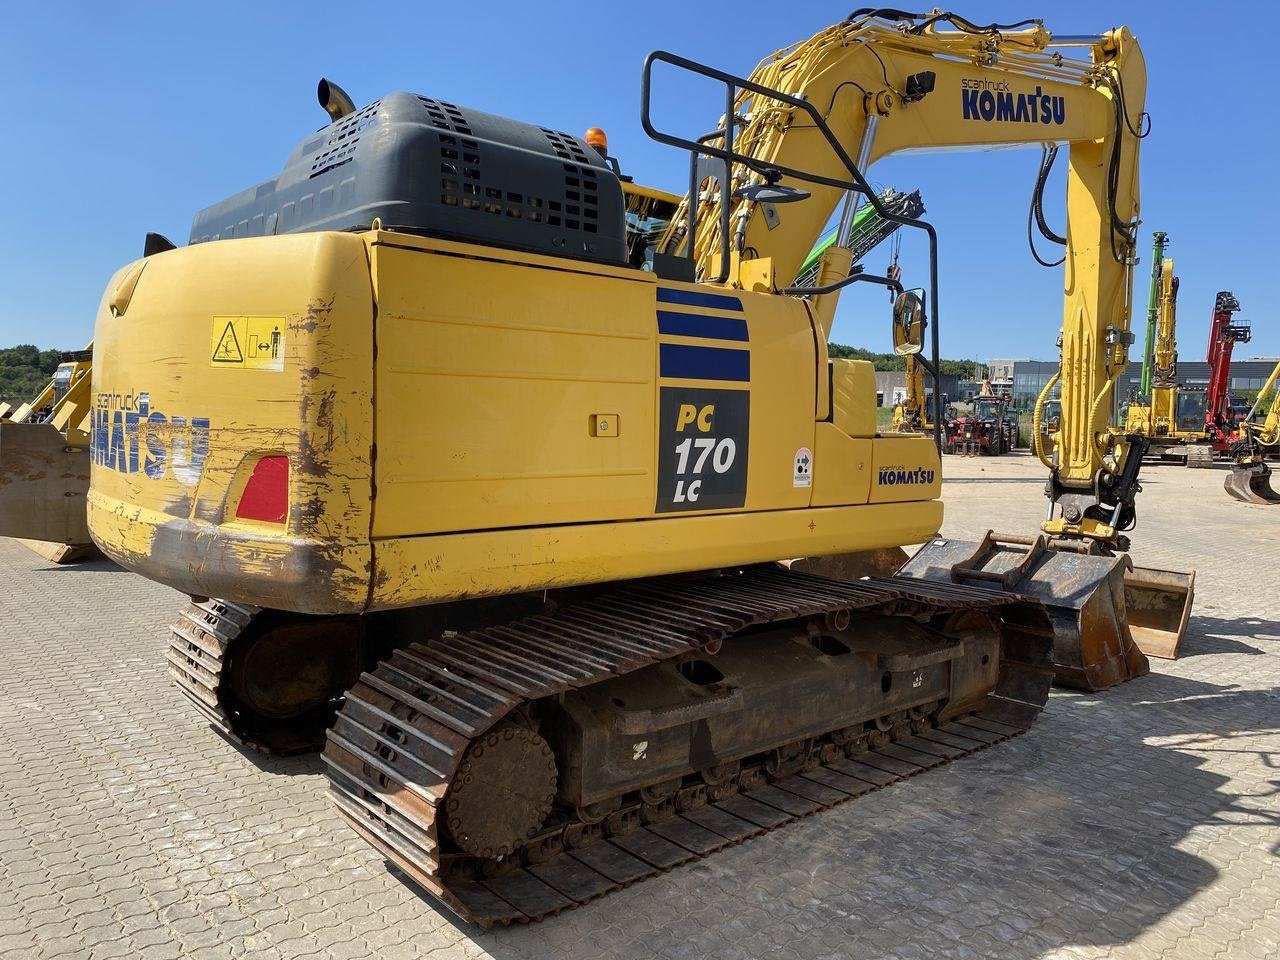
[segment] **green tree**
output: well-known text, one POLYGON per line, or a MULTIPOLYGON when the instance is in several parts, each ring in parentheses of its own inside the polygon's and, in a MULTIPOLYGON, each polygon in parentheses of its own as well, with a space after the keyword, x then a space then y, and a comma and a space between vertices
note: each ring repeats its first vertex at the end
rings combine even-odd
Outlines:
POLYGON ((22 344, 8 348, 0 348, 0 400, 14 405, 33 399, 45 386, 58 366, 60 354, 57 350, 42 350, 31 344, 22 344))
MULTIPOLYGON (((872 362, 876 371, 902 371, 906 369, 905 357, 892 353, 876 353, 865 349, 832 342, 828 344, 829 357, 862 360, 872 362)), ((941 375, 953 375, 963 379, 973 375, 973 362, 968 360, 949 360, 940 358, 939 366, 941 375)))

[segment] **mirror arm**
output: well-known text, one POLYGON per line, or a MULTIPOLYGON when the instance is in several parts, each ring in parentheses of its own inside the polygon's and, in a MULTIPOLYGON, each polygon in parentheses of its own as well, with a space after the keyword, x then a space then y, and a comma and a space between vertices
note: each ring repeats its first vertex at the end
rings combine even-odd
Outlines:
POLYGON ((859 269, 844 278, 828 285, 816 287, 792 287, 779 290, 780 295, 799 296, 821 295, 829 293, 860 281, 875 283, 887 287, 897 294, 903 293, 903 288, 899 282, 885 276, 868 274, 859 269))

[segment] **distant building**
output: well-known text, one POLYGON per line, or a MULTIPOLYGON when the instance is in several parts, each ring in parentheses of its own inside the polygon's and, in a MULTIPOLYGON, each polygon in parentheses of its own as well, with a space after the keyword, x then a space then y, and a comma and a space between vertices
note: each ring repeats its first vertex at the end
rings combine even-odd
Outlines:
MULTIPOLYGON (((891 407, 904 401, 906 396, 906 371, 876 371, 877 407, 891 407)), ((944 375, 940 378, 942 394, 950 400, 954 400, 957 395, 957 378, 952 375, 944 375)), ((932 395, 932 386, 928 374, 925 374, 926 403, 932 395)))
MULTIPOLYGON (((1012 396, 1016 405, 1025 408, 1032 405, 1051 377, 1059 370, 1058 361, 1012 360, 1012 396)), ((1277 363, 1277 359, 1252 358, 1236 361, 1232 363, 1229 389, 1233 391, 1260 390, 1277 363)), ((1209 364, 1203 361, 1178 361, 1177 378, 1179 384, 1190 387, 1207 387, 1210 375, 1209 364)), ((1123 403, 1132 391, 1136 391, 1141 380, 1141 362, 1133 361, 1119 380, 1116 398, 1123 403)), ((992 361, 993 366, 1002 361, 992 361)))
POLYGON ((991 359, 988 364, 988 376, 994 392, 998 394, 1012 394, 1013 388, 1014 369, 1018 363, 1027 361, 1024 359, 991 359))

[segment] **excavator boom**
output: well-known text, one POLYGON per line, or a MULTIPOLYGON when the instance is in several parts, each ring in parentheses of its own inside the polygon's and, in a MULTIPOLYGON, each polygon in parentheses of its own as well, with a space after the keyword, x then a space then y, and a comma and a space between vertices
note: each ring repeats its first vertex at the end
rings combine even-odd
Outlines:
MULTIPOLYGON (((1142 135, 1145 65, 1136 41, 1124 27, 1093 38, 1071 37, 1062 46, 1089 48, 1089 61, 1065 57, 1044 27, 984 32, 949 14, 922 24, 896 11, 865 11, 762 62, 747 80, 667 54, 651 55, 645 74, 644 119, 651 136, 720 161, 718 181, 703 189, 711 175, 696 174, 683 208, 666 237, 666 253, 690 258, 695 276, 735 288, 776 289, 843 201, 845 221, 861 200, 878 205, 864 172, 877 159, 900 151, 1057 142, 1068 144, 1066 270, 1070 279, 1064 304, 1060 372, 1046 386, 1038 408, 1055 387, 1061 392, 1061 416, 1048 466, 1051 510, 1042 530, 1055 545, 1072 551, 1071 575, 1045 574, 1064 610, 1084 591, 1106 592, 1121 581, 1114 554, 1127 548, 1145 443, 1111 425, 1117 380, 1127 367, 1138 203, 1137 158, 1142 135), (695 139, 657 131, 648 120, 650 79, 656 63, 689 70, 725 85, 726 105, 719 131, 695 139)), ((1104 639, 1060 642, 1060 676, 1097 688, 1146 671, 1120 602, 1104 639)), ((1173 609, 1157 642, 1143 635, 1151 653, 1167 654, 1178 647, 1193 594, 1193 576, 1134 568, 1125 575, 1136 608, 1173 609)), ((837 287, 868 277, 850 274, 844 282, 808 291, 782 290, 812 295, 824 333, 829 333, 837 287)), ((904 573, 955 580, 955 558, 932 563, 928 546, 904 573)), ((939 318, 935 231, 918 221, 906 225, 924 230, 930 240, 934 359, 939 318)), ((1054 555, 1031 552, 1016 563, 1028 577, 1031 563, 1057 564, 1054 555)), ((999 551, 982 551, 977 544, 964 546, 965 556, 993 562, 999 551)), ((1095 621, 1076 613, 1074 630, 1085 631, 1095 621)))
POLYGON ((1234 346, 1238 343, 1247 343, 1251 338, 1251 327, 1249 321, 1235 316, 1241 309, 1239 302, 1230 291, 1221 291, 1216 295, 1211 323, 1207 358, 1210 369, 1210 379, 1206 394, 1205 429, 1216 449, 1227 449, 1234 429, 1230 408, 1230 369, 1234 346))

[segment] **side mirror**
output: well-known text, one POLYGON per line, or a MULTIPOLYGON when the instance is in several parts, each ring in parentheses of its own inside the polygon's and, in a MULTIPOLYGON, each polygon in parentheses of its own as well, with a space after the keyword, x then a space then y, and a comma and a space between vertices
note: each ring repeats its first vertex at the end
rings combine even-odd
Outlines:
POLYGON ((922 353, 926 321, 923 301, 915 291, 904 291, 895 300, 892 312, 892 323, 894 350, 896 354, 906 356, 922 353))

